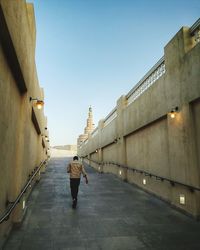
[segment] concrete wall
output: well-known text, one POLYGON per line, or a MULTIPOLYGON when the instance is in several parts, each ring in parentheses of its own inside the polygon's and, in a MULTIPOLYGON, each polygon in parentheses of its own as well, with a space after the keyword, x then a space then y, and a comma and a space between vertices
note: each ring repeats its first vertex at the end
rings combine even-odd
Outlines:
MULTIPOLYGON (((28 4, 22 0, 0 0, 0 142, 0 150, 1 154, 0 161, 0 174, 1 178, 0 185, 0 215, 2 215, 8 206, 7 202, 13 202, 19 194, 26 183, 33 169, 40 164, 40 162, 48 158, 48 153, 49 143, 45 141, 44 136, 48 134, 47 128, 47 120, 44 115, 43 110, 39 110, 35 107, 34 102, 30 102, 30 97, 41 99, 43 100, 44 96, 43 90, 39 87, 35 63, 35 22, 33 4, 28 4)), ((22 208, 22 200, 28 199, 28 194, 25 195, 10 217, 9 220, 0 224, 0 249, 13 224, 22 220, 25 209, 22 208)))
POLYGON ((196 217, 200 216, 200 198, 199 191, 192 192, 186 187, 179 185, 172 186, 170 182, 158 180, 154 177, 147 176, 138 172, 131 171, 116 165, 119 164, 134 168, 192 186, 200 187, 200 92, 200 43, 195 43, 193 38, 190 34, 189 28, 183 27, 164 48, 164 58, 165 72, 135 100, 130 103, 128 95, 120 97, 116 104, 116 116, 108 125, 106 121, 99 121, 98 134, 89 138, 87 144, 83 143, 77 151, 80 156, 89 158, 89 163, 98 170, 97 162, 102 163, 101 170, 105 172, 110 172, 131 183, 133 183, 167 201, 176 207, 196 217), (172 120, 170 112, 174 107, 178 107, 178 111, 172 120), (185 195, 186 204, 180 204, 180 195, 185 195), (113 162, 117 164, 108 164, 105 162, 113 162), (143 179, 147 181, 143 185, 143 179), (94 155, 95 150, 99 151, 94 155))
POLYGON ((67 150, 61 149, 51 148, 50 152, 51 154, 51 158, 61 158, 72 157, 76 155, 77 153, 77 151, 75 150, 67 150))

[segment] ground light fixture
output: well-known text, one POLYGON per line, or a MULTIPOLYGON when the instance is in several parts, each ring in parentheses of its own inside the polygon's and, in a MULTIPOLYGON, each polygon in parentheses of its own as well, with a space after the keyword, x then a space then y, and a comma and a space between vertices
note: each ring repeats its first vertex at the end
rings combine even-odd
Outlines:
POLYGON ((26 203, 24 199, 23 202, 22 207, 24 211, 25 207, 26 203))
POLYGON ((173 120, 175 118, 176 114, 178 111, 178 107, 173 108, 170 112, 170 116, 173 120))
POLYGON ((43 108, 42 107, 44 106, 44 101, 42 100, 37 99, 39 98, 34 98, 30 97, 30 102, 33 101, 34 101, 34 104, 39 110, 43 108))
POLYGON ((185 195, 184 194, 180 194, 179 199, 179 201, 181 205, 185 205, 186 201, 185 200, 185 195))
POLYGON ((122 171, 120 169, 119 174, 120 175, 122 175, 122 171))
POLYGON ((146 185, 146 180, 145 177, 142 181, 143 185, 146 185))

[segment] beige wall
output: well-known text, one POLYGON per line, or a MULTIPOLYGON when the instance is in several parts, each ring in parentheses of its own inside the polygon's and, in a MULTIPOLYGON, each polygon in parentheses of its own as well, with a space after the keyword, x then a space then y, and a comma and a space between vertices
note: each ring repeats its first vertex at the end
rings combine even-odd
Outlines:
MULTIPOLYGON (((33 169, 43 161, 48 158, 47 150, 49 147, 49 143, 45 141, 43 147, 42 142, 42 135, 49 134, 45 128, 47 125, 47 120, 42 110, 37 110, 33 102, 30 102, 30 97, 43 99, 43 91, 39 86, 35 64, 35 25, 34 10, 32 4, 27 5, 25 1, 21 0, 14 1, 10 0, 0 0, 0 16, 1 20, 0 25, 0 84, 0 150, 1 154, 0 161, 0 174, 1 178, 0 185, 0 217, 7 208, 7 201, 14 201, 19 194, 26 183, 33 169), (41 132, 37 132, 32 120, 33 108, 35 112, 35 116, 41 132)), ((22 219, 24 211, 22 208, 22 199, 12 214, 7 222, 0 223, 0 249, 2 243, 5 239, 14 222, 18 222, 22 219)), ((27 195, 22 198, 27 200, 27 195)))
POLYGON ((127 166, 137 166, 137 168, 152 172, 158 175, 162 173, 162 176, 169 177, 169 166, 168 141, 167 126, 167 122, 165 118, 161 120, 156 122, 126 137, 126 143, 127 151, 126 149, 127 157, 127 166), (141 152, 145 156, 141 158, 141 152))
MULTIPOLYGON (((194 133, 193 135, 196 139, 196 153, 198 164, 199 166, 200 164, 200 116, 199 118, 200 110, 200 100, 197 101, 191 104, 192 112, 192 118, 195 120, 193 121, 194 127, 194 133)), ((200 175, 199 178, 200 180, 200 175)))
MULTIPOLYGON (((98 134, 94 138, 90 137, 87 144, 82 144, 78 150, 78 154, 83 157, 88 156, 98 148, 99 153, 95 157, 95 160, 104 164, 102 168, 104 172, 110 172, 115 174, 131 183, 135 184, 167 201, 173 205, 195 216, 200 216, 200 191, 191 192, 186 187, 179 185, 172 186, 170 182, 158 180, 154 177, 146 176, 140 173, 131 171, 112 164, 105 164, 105 162, 113 162, 144 171, 179 182, 197 187, 200 187, 200 108, 200 43, 195 43, 193 38, 190 34, 189 28, 183 27, 171 40, 164 48, 164 55, 165 73, 161 76, 134 101, 130 104, 127 96, 121 96, 116 103, 116 108, 117 116, 108 124, 101 121, 98 127, 98 134), (170 116, 170 111, 178 105, 179 110, 173 120, 170 116), (184 194, 186 198, 186 204, 182 205, 179 201, 180 194, 184 194), (146 185, 143 184, 143 179, 146 179, 146 185), (117 138, 117 142, 113 141, 117 138)), ((92 160, 94 156, 92 155, 90 163, 93 166, 92 160)), ((94 168, 98 168, 96 162, 94 168)))

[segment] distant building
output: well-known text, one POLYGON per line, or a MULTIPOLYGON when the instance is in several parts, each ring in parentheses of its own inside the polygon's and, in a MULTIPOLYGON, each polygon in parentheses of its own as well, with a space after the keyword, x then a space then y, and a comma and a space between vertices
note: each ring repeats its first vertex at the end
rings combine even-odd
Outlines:
POLYGON ((76 151, 77 149, 77 145, 63 145, 59 146, 55 146, 52 148, 57 149, 63 150, 76 151))
POLYGON ((87 139, 88 139, 89 135, 90 134, 91 134, 94 129, 93 116, 92 109, 90 105, 88 115, 87 122, 86 126, 84 130, 84 134, 79 135, 77 142, 77 144, 78 148, 81 144, 83 142, 87 139))

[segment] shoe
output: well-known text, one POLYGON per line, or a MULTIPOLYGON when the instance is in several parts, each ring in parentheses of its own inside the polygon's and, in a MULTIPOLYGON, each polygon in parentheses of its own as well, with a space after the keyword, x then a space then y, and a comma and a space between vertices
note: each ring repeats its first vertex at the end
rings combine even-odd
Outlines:
POLYGON ((77 199, 73 199, 72 208, 75 209, 77 204, 77 199))

